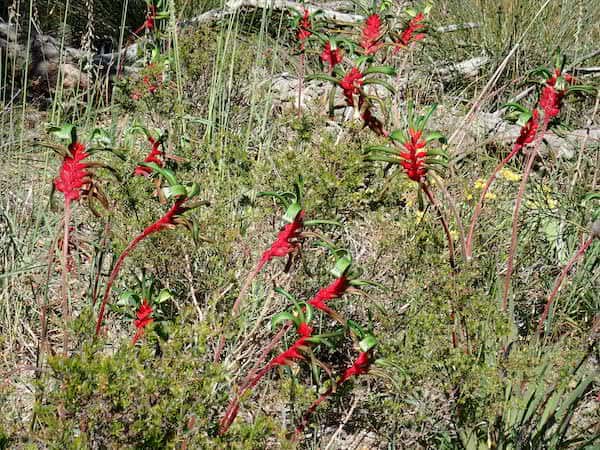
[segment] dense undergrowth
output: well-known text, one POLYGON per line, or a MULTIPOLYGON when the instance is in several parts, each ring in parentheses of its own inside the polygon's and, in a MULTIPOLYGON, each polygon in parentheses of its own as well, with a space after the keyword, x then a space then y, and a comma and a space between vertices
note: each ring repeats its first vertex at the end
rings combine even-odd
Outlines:
MULTIPOLYGON (((28 61, 1 54, 3 167, 0 171, 0 448, 366 448, 521 449, 596 448, 600 432, 598 373, 600 324, 598 290, 600 198, 598 192, 597 78, 580 67, 594 66, 600 9, 589 2, 455 2, 397 5, 386 2, 351 7, 369 20, 340 28, 316 13, 244 10, 215 23, 177 29, 175 22, 219 5, 185 0, 150 2, 146 17, 135 2, 125 21, 126 31, 140 30, 123 41, 139 43, 137 68, 74 93, 52 86, 48 108, 39 108, 28 93, 28 61), (510 143, 473 130, 478 114, 498 112, 532 81, 539 83, 505 114, 518 128, 510 143), (482 56, 488 59, 476 75, 440 71, 449 63, 482 56), (566 150, 555 148, 551 137, 568 135, 569 127, 593 130, 566 150), (444 33, 439 27, 464 22, 479 22, 479 27, 444 33), (480 200, 483 205, 469 246, 469 224, 480 200), (297 109, 299 84, 313 100, 297 109), (495 177, 487 178, 516 145, 520 145, 495 177), (272 86, 291 78, 283 91, 272 86), (551 72, 531 72, 541 64, 551 72), (472 105, 473 118, 462 121, 472 105)), ((82 34, 76 8, 55 30, 82 34)), ((113 10, 104 32, 118 43, 121 12, 113 10)))

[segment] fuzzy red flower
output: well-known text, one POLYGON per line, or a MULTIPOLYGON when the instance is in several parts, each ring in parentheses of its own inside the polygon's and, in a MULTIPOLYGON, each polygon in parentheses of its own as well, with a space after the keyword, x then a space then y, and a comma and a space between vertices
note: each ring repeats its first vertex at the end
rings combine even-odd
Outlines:
MULTIPOLYGON (((145 158, 144 163, 156 163, 159 167, 163 167, 164 163, 160 157, 164 154, 160 149, 162 143, 158 141, 151 137, 148 137, 148 140, 152 146, 151 150, 147 157, 145 158)), ((138 165, 134 171, 134 176, 143 176, 147 177, 152 173, 152 169, 146 166, 138 165)))
POLYGON ((150 76, 146 75, 147 76, 144 76, 143 81, 144 85, 146 85, 147 89, 150 94, 154 94, 159 88, 160 87, 158 79, 157 78, 159 77, 154 77, 154 80, 150 80, 150 76))
POLYGON ((56 189, 64 194, 66 201, 74 201, 79 199, 82 192, 82 188, 89 180, 88 164, 81 162, 90 155, 85 150, 85 146, 77 141, 68 146, 69 154, 65 155, 64 159, 59 171, 59 176, 53 180, 56 189))
POLYGON ((357 358, 352 365, 352 366, 345 370, 344 374, 340 378, 338 381, 338 385, 343 383, 353 376, 357 376, 368 373, 371 363, 368 352, 361 352, 357 358))
POLYGON ((409 23, 406 28, 402 31, 401 35, 396 44, 394 51, 396 53, 413 42, 415 42, 424 39, 426 33, 416 33, 425 27, 425 26, 422 22, 425 18, 424 14, 421 12, 409 21, 409 23))
POLYGON ((145 298, 136 313, 136 317, 137 317, 134 321, 134 325, 137 330, 134 336, 133 335, 132 343, 135 343, 143 333, 145 328, 155 320, 151 317, 150 317, 153 312, 153 308, 151 307, 145 298))
POLYGON ((382 43, 377 43, 381 36, 381 17, 377 14, 373 14, 366 19, 363 27, 360 45, 364 49, 364 53, 367 55, 376 53, 383 45, 382 43))
POLYGON ((142 31, 145 29, 151 32, 155 27, 155 22, 157 14, 157 9, 155 5, 149 5, 148 8, 147 17, 143 24, 139 28, 134 31, 134 34, 138 35, 142 31))
POLYGON ((427 151, 418 151, 426 146, 426 142, 421 139, 422 131, 417 131, 409 128, 410 139, 402 145, 406 148, 407 152, 401 152, 399 155, 402 160, 401 164, 405 170, 408 177, 413 181, 420 182, 421 178, 426 174, 425 159, 427 156, 427 151))
POLYGON ((312 306, 325 312, 329 312, 331 310, 326 305, 327 301, 341 297, 350 285, 348 279, 344 276, 342 276, 333 281, 330 285, 324 288, 320 289, 317 293, 308 303, 312 306))
POLYGON ((357 67, 353 67, 344 77, 340 82, 340 86, 346 99, 346 101, 349 106, 353 106, 354 104, 353 96, 360 93, 360 88, 363 83, 363 75, 357 67))
POLYGON ((555 69, 554 75, 547 80, 546 83, 541 92, 539 103, 545 114, 545 120, 548 121, 557 116, 560 112, 562 101, 566 93, 566 88, 558 89, 556 87, 556 83, 559 77, 563 78, 567 84, 571 84, 576 80, 569 74, 562 74, 560 69, 555 69))
POLYGON ((308 340, 312 335, 314 329, 304 322, 300 324, 297 330, 301 337, 297 340, 285 351, 271 360, 267 367, 283 366, 288 365, 295 360, 303 360, 304 356, 301 354, 301 350, 306 347, 309 342, 308 340))
POLYGON ((324 64, 328 62, 331 71, 333 71, 334 67, 338 64, 342 62, 342 55, 341 51, 338 47, 334 50, 331 49, 331 45, 329 41, 325 43, 325 46, 320 56, 320 57, 324 64))
POLYGON ((515 143, 515 148, 518 147, 519 149, 533 142, 539 128, 539 113, 537 109, 533 111, 532 116, 524 126, 520 129, 520 134, 515 143))
POLYGON ((297 32, 297 38, 300 42, 300 46, 301 50, 304 50, 304 41, 309 38, 312 34, 310 30, 312 26, 310 19, 310 14, 308 10, 304 8, 304 13, 299 23, 299 28, 297 32))
POLYGON ((295 251, 299 246, 298 239, 303 227, 304 211, 300 211, 292 223, 286 224, 284 228, 279 232, 277 237, 269 249, 264 252, 259 263, 259 268, 275 257, 283 257, 295 251))

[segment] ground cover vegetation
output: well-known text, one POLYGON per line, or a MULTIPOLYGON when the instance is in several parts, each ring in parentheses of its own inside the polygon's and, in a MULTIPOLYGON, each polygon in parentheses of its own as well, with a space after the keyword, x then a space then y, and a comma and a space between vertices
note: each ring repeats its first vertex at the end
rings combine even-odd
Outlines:
POLYGON ((12 0, 0 10, 0 135, 0 448, 287 448, 592 449, 600 445, 600 280, 600 142, 598 77, 600 5, 584 0, 467 0, 300 3, 216 2, 202 0, 58 1, 12 0))

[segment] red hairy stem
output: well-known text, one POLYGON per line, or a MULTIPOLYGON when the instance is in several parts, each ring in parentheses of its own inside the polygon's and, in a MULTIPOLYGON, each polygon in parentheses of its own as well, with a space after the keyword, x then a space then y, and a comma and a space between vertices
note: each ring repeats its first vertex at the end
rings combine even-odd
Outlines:
POLYGON ((502 311, 506 313, 508 305, 508 297, 510 289, 512 275, 514 268, 514 261, 518 240, 518 227, 519 229, 518 219, 521 205, 525 191, 528 179, 532 169, 534 161, 537 155, 539 146, 547 129, 552 116, 545 114, 543 124, 536 140, 535 144, 528 157, 516 199, 513 213, 512 224, 511 243, 507 263, 507 272, 504 281, 502 303, 502 311))
POLYGON ((451 268, 455 271, 456 270, 455 253, 454 245, 447 222, 439 205, 432 193, 425 182, 421 180, 420 185, 427 197, 431 205, 436 211, 441 224, 447 239, 449 250, 449 260, 451 268))
POLYGON ((286 350, 270 360, 261 370, 257 372, 241 390, 242 391, 231 400, 224 416, 220 422, 219 435, 225 434, 237 416, 239 410, 240 398, 248 391, 255 387, 258 382, 273 368, 277 366, 283 366, 291 364, 294 360, 303 360, 304 356, 299 352, 311 344, 308 339, 312 336, 313 329, 305 323, 301 323, 297 330, 301 337, 299 338, 286 350))
MULTIPOLYGON (((371 362, 368 352, 361 352, 352 365, 345 370, 343 374, 336 383, 336 387, 341 385, 352 377, 357 377, 368 372, 370 368, 371 362)), ((330 396, 334 392, 333 385, 317 399, 310 406, 305 413, 300 423, 296 429, 294 439, 297 439, 299 434, 303 431, 310 417, 320 404, 330 396)))
POLYGON ((69 280, 68 274, 69 270, 68 257, 69 233, 70 229, 71 209, 71 200, 65 195, 64 206, 64 231, 62 247, 62 261, 61 282, 62 298, 63 330, 63 354, 68 355, 68 334, 67 325, 70 317, 69 304, 69 289, 68 284, 69 280))
POLYGON ((187 199, 184 198, 176 201, 172 207, 158 220, 145 229, 131 241, 119 257, 108 279, 99 312, 97 321, 95 334, 98 336, 102 325, 106 306, 109 298, 112 286, 118 275, 125 259, 138 245, 142 241, 151 235, 164 229, 175 226, 173 219, 182 212, 183 205, 187 199))
POLYGON ((496 167, 488 179, 482 191, 471 220, 465 248, 467 261, 472 258, 472 244, 474 232, 478 218, 482 210, 486 195, 491 185, 496 178, 501 169, 526 145, 532 143, 535 139, 539 125, 539 116, 538 110, 534 110, 532 118, 521 128, 520 134, 515 142, 511 151, 496 167))
POLYGON ((555 281, 553 289, 547 299, 545 307, 541 316, 540 317, 537 329, 538 338, 542 334, 544 325, 549 313, 549 311, 558 292, 565 278, 576 262, 583 256, 594 240, 594 236, 592 235, 582 244, 558 276, 555 281))

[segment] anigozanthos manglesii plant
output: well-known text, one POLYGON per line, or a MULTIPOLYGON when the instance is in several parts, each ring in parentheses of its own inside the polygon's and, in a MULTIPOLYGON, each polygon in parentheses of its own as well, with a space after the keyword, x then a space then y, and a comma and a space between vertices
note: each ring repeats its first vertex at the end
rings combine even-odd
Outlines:
POLYGON ((178 226, 183 225, 191 231, 193 231, 193 226, 189 219, 184 216, 185 213, 205 203, 206 202, 187 203, 192 199, 198 195, 200 191, 199 185, 195 183, 188 185, 181 184, 171 170, 162 168, 154 163, 142 163, 152 169, 154 174, 158 174, 166 181, 167 185, 162 190, 163 194, 167 200, 173 200, 172 206, 156 221, 148 226, 127 245, 117 260, 111 272, 105 288, 104 296, 101 303, 96 326, 96 336, 100 333, 105 311, 106 305, 109 299, 112 286, 120 271, 122 265, 125 259, 140 243, 151 235, 167 229, 172 229, 178 226))
POLYGON ((164 326, 166 320, 163 309, 164 304, 173 298, 172 292, 167 289, 161 289, 153 276, 147 276, 144 272, 141 277, 136 276, 137 286, 120 294, 117 302, 108 306, 114 313, 122 315, 132 320, 136 331, 132 339, 132 344, 135 344, 147 330, 150 324, 153 324, 152 330, 160 337, 166 340, 169 337, 164 326))
POLYGON ((146 32, 153 33, 156 29, 157 21, 169 18, 169 14, 166 8, 167 6, 166 1, 160 0, 146 0, 147 11, 146 16, 144 23, 133 32, 134 35, 139 36, 141 32, 146 32))
POLYGON ((366 332, 354 322, 349 321, 349 330, 360 340, 358 344, 358 355, 352 364, 345 369, 334 384, 330 387, 312 403, 303 416, 295 431, 295 439, 297 439, 308 423, 311 416, 320 404, 336 392, 337 388, 352 378, 356 378, 360 376, 368 373, 374 361, 373 356, 374 350, 377 344, 377 340, 373 334, 366 332))
MULTIPOLYGON (((148 133, 147 138, 151 146, 151 150, 150 151, 142 163, 154 163, 159 167, 163 168, 165 163, 165 158, 164 149, 162 149, 165 136, 163 135, 156 139, 149 134, 148 133)), ((146 165, 138 164, 134 170, 134 176, 142 176, 146 177, 150 176, 152 172, 152 168, 146 165)))
POLYGON ((511 279, 514 268, 514 262, 518 241, 518 221, 520 209, 529 176, 541 142, 551 123, 557 118, 560 113, 564 97, 570 93, 585 92, 592 92, 596 90, 589 86, 575 84, 577 80, 569 74, 564 72, 565 58, 559 54, 556 58, 555 67, 553 71, 544 68, 538 69, 532 73, 545 77, 538 104, 542 114, 542 121, 532 149, 528 156, 516 199, 513 212, 511 240, 507 261, 507 267, 504 281, 502 299, 502 310, 506 311, 508 307, 508 299, 511 283, 511 279))
POLYGON ((305 220, 305 212, 302 207, 303 185, 303 181, 301 177, 294 185, 294 192, 261 192, 258 196, 267 196, 272 197, 278 201, 286 210, 283 220, 286 224, 279 232, 275 240, 262 254, 260 260, 255 268, 248 276, 242 287, 232 308, 233 315, 237 315, 239 310, 239 306, 246 294, 252 282, 267 263, 276 258, 288 257, 288 265, 290 264, 292 255, 299 249, 305 236, 304 229, 308 227, 322 224, 339 225, 339 223, 329 220, 305 220))
POLYGON ((409 179, 419 184, 419 190, 424 192, 432 206, 437 212, 447 238, 450 257, 450 263, 453 269, 455 268, 454 245, 447 222, 435 197, 428 186, 427 175, 430 170, 440 172, 447 167, 447 155, 443 148, 429 148, 433 142, 445 142, 444 136, 438 132, 425 133, 425 126, 438 105, 431 105, 422 116, 414 115, 413 106, 409 103, 408 116, 408 126, 406 130, 395 130, 389 136, 390 140, 394 147, 382 145, 372 146, 367 149, 366 161, 380 161, 400 165, 409 179))
POLYGON ((376 283, 364 280, 358 278, 361 272, 358 268, 354 267, 350 253, 345 250, 339 249, 333 251, 338 258, 334 267, 330 272, 335 278, 329 285, 320 289, 308 302, 314 308, 322 311, 345 325, 345 322, 338 313, 327 305, 327 302, 340 298, 348 293, 358 293, 365 294, 358 288, 366 286, 373 286, 382 287, 376 283))
POLYGON ((392 36, 394 47, 393 53, 395 54, 426 37, 426 16, 429 12, 432 6, 428 5, 421 11, 417 11, 411 8, 407 10, 408 13, 411 18, 399 34, 392 36))
MULTIPOLYGON (((246 392, 252 390, 263 377, 270 371, 279 366, 288 366, 296 362, 304 360, 310 354, 312 360, 311 346, 327 343, 327 337, 332 335, 313 335, 314 329, 309 325, 313 315, 312 307, 306 303, 296 303, 290 312, 286 311, 278 314, 272 318, 272 328, 276 327, 278 324, 291 322, 295 327, 296 331, 299 336, 288 348, 271 359, 265 366, 252 376, 250 380, 242 386, 239 393, 232 398, 224 415, 220 422, 219 434, 225 434, 237 416, 240 404, 240 400, 246 392)), ((279 290, 280 292, 290 296, 285 291, 279 290)))
POLYGON ((53 181, 53 188, 63 194, 64 200, 62 250, 62 278, 61 282, 62 296, 62 310, 64 325, 64 346, 63 350, 66 354, 68 350, 68 340, 66 324, 70 316, 68 280, 69 264, 69 253, 72 207, 72 203, 78 201, 83 197, 87 198, 88 204, 94 214, 98 214, 91 202, 97 200, 104 208, 108 208, 108 200, 96 182, 91 169, 96 168, 109 168, 105 165, 97 162, 89 162, 90 151, 86 150, 86 146, 78 139, 76 127, 69 125, 51 128, 50 132, 61 140, 69 142, 66 149, 60 148, 58 151, 63 157, 58 176, 53 181))

